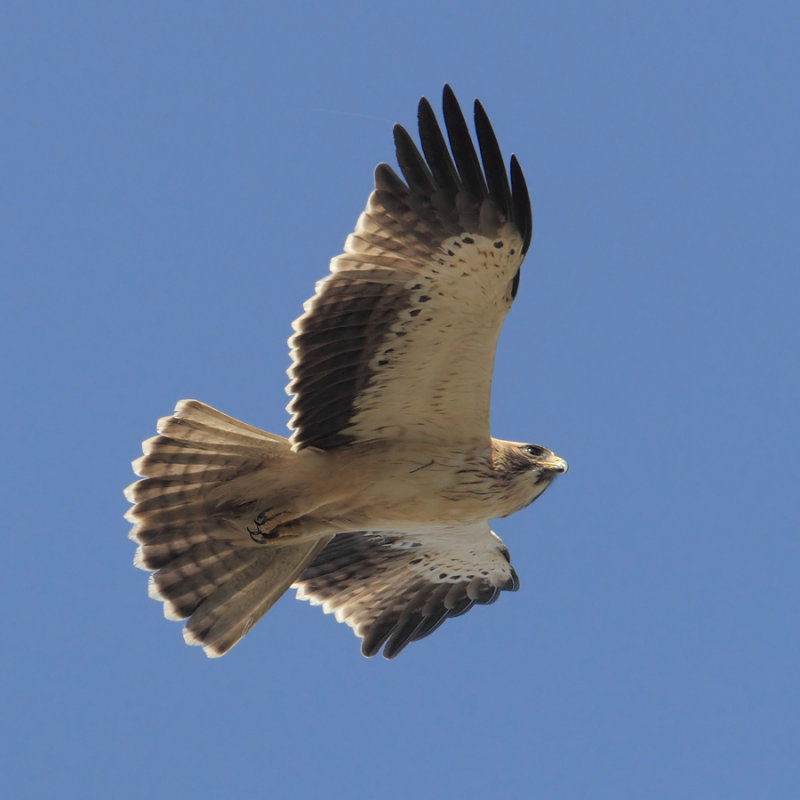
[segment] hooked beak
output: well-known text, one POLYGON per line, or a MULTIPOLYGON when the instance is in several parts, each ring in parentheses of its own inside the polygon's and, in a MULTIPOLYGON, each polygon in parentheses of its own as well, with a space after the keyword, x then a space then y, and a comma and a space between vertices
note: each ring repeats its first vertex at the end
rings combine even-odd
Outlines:
POLYGON ((553 454, 539 461, 536 463, 547 469, 559 473, 566 473, 568 469, 568 465, 565 460, 553 454))

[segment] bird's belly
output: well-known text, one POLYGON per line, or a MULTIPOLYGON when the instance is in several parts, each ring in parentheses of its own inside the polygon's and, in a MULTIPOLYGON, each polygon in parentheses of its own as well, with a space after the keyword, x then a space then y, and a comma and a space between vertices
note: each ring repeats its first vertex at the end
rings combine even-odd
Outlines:
POLYGON ((361 472, 361 482, 357 490, 341 502, 320 511, 341 530, 382 530, 415 528, 426 526, 471 524, 508 513, 496 507, 501 498, 494 492, 491 479, 488 475, 483 479, 450 458, 432 457, 425 461, 397 456, 372 465, 370 472, 361 472))

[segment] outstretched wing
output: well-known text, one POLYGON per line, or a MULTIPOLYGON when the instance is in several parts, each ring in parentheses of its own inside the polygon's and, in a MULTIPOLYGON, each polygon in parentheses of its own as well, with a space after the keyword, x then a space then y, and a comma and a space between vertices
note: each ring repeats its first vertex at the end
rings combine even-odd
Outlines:
POLYGON ((369 658, 382 649, 385 658, 393 658, 408 644, 429 635, 447 619, 465 613, 475 604, 494 603, 502 590, 516 591, 520 582, 510 562, 508 550, 485 522, 473 526, 418 533, 386 532, 361 532, 340 534, 334 537, 296 581, 297 597, 322 606, 324 613, 334 613, 337 621, 347 623, 362 640, 361 652, 369 658))
POLYGON ((397 159, 405 182, 385 163, 375 171, 375 187, 342 254, 331 261, 331 274, 317 284, 315 295, 304 305, 305 313, 293 324, 296 332, 291 338, 290 405, 293 447, 335 448, 355 441, 409 436, 421 440, 442 439, 468 441, 489 435, 489 396, 494 355, 499 329, 517 291, 520 265, 531 239, 531 215, 527 190, 519 164, 512 155, 509 179, 493 130, 480 103, 475 101, 475 125, 481 157, 480 161, 454 93, 445 85, 443 108, 452 157, 427 99, 420 100, 418 117, 423 156, 403 127, 394 128, 397 159))

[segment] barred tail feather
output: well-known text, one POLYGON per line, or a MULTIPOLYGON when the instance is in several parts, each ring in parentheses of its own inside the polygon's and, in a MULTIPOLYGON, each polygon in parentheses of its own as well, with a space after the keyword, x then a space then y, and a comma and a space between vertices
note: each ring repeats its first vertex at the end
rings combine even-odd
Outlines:
POLYGON ((267 466, 271 460, 284 456, 291 450, 288 440, 252 427, 195 400, 183 400, 178 403, 172 416, 160 419, 157 424, 158 435, 145 441, 142 446, 144 455, 132 462, 134 473, 145 478, 126 487, 125 496, 133 505, 125 515, 134 525, 129 537, 140 544, 135 563, 145 569, 159 569, 165 558, 180 555, 191 545, 210 539, 232 540, 241 539, 243 530, 235 521, 242 511, 240 499, 225 493, 222 487, 237 478, 267 466))
POLYGON ((244 636, 286 591, 311 560, 324 548, 328 540, 321 540, 280 547, 268 547, 253 551, 248 563, 241 559, 234 574, 223 583, 217 585, 212 593, 195 608, 183 632, 186 644, 203 646, 205 654, 212 658, 222 655, 244 636))
POLYGON ((326 542, 305 542, 279 546, 254 544, 242 524, 242 514, 247 512, 247 505, 225 486, 232 480, 270 466, 270 461, 286 457, 290 452, 289 440, 254 428, 195 400, 179 401, 173 415, 158 420, 158 435, 143 442, 143 456, 133 462, 134 472, 143 478, 125 489, 126 498, 134 505, 125 516, 134 524, 130 537, 139 544, 133 563, 141 569, 153 570, 148 589, 150 596, 164 603, 164 615, 171 620, 189 619, 183 633, 187 643, 201 645, 210 657, 222 655, 244 636, 253 624, 273 605, 326 542))

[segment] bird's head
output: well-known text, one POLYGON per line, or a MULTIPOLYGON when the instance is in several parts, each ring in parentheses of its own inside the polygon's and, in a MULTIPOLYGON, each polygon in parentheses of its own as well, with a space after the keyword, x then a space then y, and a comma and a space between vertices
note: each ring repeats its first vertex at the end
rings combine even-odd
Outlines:
POLYGON ((542 494, 556 476, 567 471, 568 467, 567 462, 542 445, 495 440, 495 454, 494 464, 497 477, 508 493, 509 500, 513 502, 514 507, 507 513, 512 513, 530 504, 542 494))

